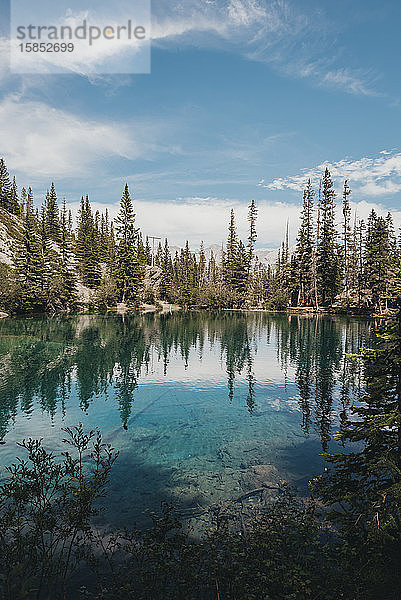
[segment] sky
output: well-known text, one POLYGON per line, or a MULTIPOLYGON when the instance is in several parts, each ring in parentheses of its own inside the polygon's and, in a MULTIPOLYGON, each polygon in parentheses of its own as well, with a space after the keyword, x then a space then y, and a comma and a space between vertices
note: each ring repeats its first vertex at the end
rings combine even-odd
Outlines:
POLYGON ((53 180, 60 200, 65 197, 69 206, 76 212, 81 195, 88 195, 94 207, 116 214, 125 182, 129 184, 139 225, 145 235, 167 236, 173 245, 221 243, 226 237, 230 209, 234 207, 239 234, 246 236, 248 203, 254 198, 259 208, 258 247, 277 247, 283 238, 288 219, 292 241, 295 239, 303 189, 309 176, 316 187, 326 166, 331 170, 340 201, 344 178, 349 180, 353 210, 364 219, 373 207, 378 213, 393 212, 397 226, 401 226, 401 35, 401 3, 397 0, 304 0, 300 1, 230 0, 153 0, 151 68, 150 74, 102 74, 102 48, 97 55, 98 76, 90 73, 84 63, 72 65, 69 73, 20 75, 10 72, 8 61, 9 4, 0 0, 0 153, 20 187, 32 185, 38 204, 53 180))

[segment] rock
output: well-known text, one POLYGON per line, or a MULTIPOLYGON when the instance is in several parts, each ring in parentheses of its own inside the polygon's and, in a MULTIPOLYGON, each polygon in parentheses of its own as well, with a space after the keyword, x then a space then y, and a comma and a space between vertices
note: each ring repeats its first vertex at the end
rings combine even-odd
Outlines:
POLYGON ((246 491, 263 487, 264 485, 273 486, 280 483, 281 478, 277 469, 277 468, 270 464, 264 464, 262 465, 254 465, 247 469, 241 476, 240 480, 241 488, 246 491))
POLYGON ((144 279, 144 288, 152 290, 157 291, 160 286, 160 284, 162 277, 162 269, 156 265, 154 266, 147 266, 144 279))
POLYGON ((182 310, 182 307, 181 306, 160 301, 159 303, 162 308, 162 314, 164 314, 178 311, 182 310))
POLYGON ((13 264, 13 256, 16 240, 21 239, 21 234, 23 225, 20 217, 13 215, 0 206, 0 262, 10 266, 13 264))
POLYGON ((128 307, 126 303, 122 302, 117 304, 117 313, 120 314, 124 314, 128 311, 128 307))
POLYGON ((274 479, 279 477, 279 473, 277 469, 274 465, 270 464, 264 464, 260 465, 255 465, 250 468, 254 474, 262 479, 269 480, 274 479))
POLYGON ((153 304, 148 304, 144 303, 139 306, 141 313, 152 313, 156 312, 161 309, 160 308, 153 304))
POLYGON ((0 311, 0 318, 5 318, 9 316, 7 313, 3 312, 0 311))
POLYGON ((93 294, 94 291, 88 287, 79 282, 78 281, 77 288, 79 302, 83 305, 87 305, 91 303, 91 298, 93 294))

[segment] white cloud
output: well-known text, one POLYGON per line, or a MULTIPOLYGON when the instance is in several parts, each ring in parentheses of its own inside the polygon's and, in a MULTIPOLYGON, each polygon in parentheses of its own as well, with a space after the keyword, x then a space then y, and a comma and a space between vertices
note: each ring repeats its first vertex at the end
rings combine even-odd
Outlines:
MULTIPOLYGON (((362 219, 366 221, 368 217, 373 209, 379 216, 386 216, 390 211, 392 215, 397 229, 401 226, 401 210, 395 208, 390 210, 382 204, 377 202, 371 202, 364 200, 357 202, 351 202, 350 205, 352 212, 352 214, 356 214, 358 219, 362 219)), ((337 216, 341 218, 342 216, 340 209, 337 216)))
POLYGON ((24 101, 19 96, 13 95, 7 97, 0 102, 0 156, 4 156, 11 171, 27 174, 30 180, 44 176, 55 178, 85 176, 98 162, 118 157, 132 160, 142 156, 151 157, 158 151, 174 151, 170 147, 161 145, 157 140, 166 132, 162 124, 152 123, 137 123, 133 122, 124 124, 91 120, 79 117, 69 112, 53 108, 42 102, 24 101))
POLYGON ((0 82, 8 78, 9 76, 9 40, 4 37, 0 37, 0 82))
POLYGON ((245 55, 248 59, 268 63, 274 68, 290 77, 310 80, 315 86, 336 89, 353 95, 372 96, 381 96, 375 88, 376 78, 371 70, 354 69, 335 66, 336 58, 331 47, 327 59, 331 33, 336 28, 334 23, 328 24, 322 12, 313 14, 300 10, 292 3, 281 0, 269 2, 262 0, 231 0, 227 3, 216 1, 201 2, 190 0, 184 4, 169 3, 168 8, 161 11, 158 4, 154 4, 154 18, 152 26, 152 38, 155 43, 163 46, 163 42, 194 45, 202 47, 228 47, 245 55))
MULTIPOLYGON (((190 197, 173 202, 134 200, 134 206, 137 223, 144 235, 154 235, 162 238, 167 237, 171 245, 184 246, 187 239, 192 248, 198 248, 202 239, 206 245, 226 243, 231 207, 235 212, 236 226, 240 237, 245 241, 248 235, 247 205, 231 199, 190 197)), ((257 230, 258 234, 257 245, 261 248, 276 248, 280 246, 285 236, 287 222, 289 223, 290 239, 292 245, 295 241, 298 229, 301 206, 297 204, 281 202, 270 202, 266 200, 258 203, 257 230)), ((352 214, 365 221, 373 209, 377 214, 385 216, 389 210, 379 203, 363 201, 351 203, 352 214)), ((118 215, 119 203, 108 204, 96 202, 92 202, 93 211, 105 212, 106 206, 112 219, 118 215)), ((395 227, 401 227, 401 210, 392 211, 395 227)), ((67 204, 75 216, 79 209, 79 202, 71 202, 67 204)), ((341 211, 337 211, 337 218, 341 219, 341 211)), ((123 186, 121 181, 121 192, 123 186)))
POLYGON ((256 22, 265 21, 268 15, 266 8, 255 0, 231 0, 228 6, 228 15, 231 22, 235 25, 244 26, 242 25, 248 26, 256 22))
POLYGON ((321 84, 323 86, 336 88, 355 95, 370 96, 377 96, 381 95, 372 87, 372 82, 368 81, 372 78, 366 73, 353 73, 349 70, 345 68, 327 72, 323 77, 321 84))
MULTIPOLYGON (((277 29, 281 21, 279 15, 279 6, 285 3, 273 3, 267 4, 263 1, 253 0, 231 0, 227 3, 217 2, 202 2, 190 0, 184 4, 178 3, 170 3, 166 6, 155 2, 153 6, 152 37, 155 42, 172 38, 182 37, 180 41, 192 44, 194 40, 193 33, 214 33, 223 38, 244 41, 247 36, 254 27, 267 27, 272 31, 277 29)), ((216 39, 206 36, 198 39, 203 45, 210 46, 216 45, 216 39)), ((252 38, 248 35, 248 42, 252 38)))
MULTIPOLYGON (((137 223, 144 235, 155 235, 163 238, 167 236, 172 245, 183 246, 188 238, 192 247, 198 247, 202 239, 206 245, 225 243, 228 233, 228 227, 231 207, 235 212, 237 229, 240 236, 245 240, 248 236, 247 205, 231 199, 190 197, 172 202, 135 200, 134 205, 137 223)), ((258 242, 259 246, 268 247, 276 247, 280 245, 285 234, 286 224, 288 219, 294 235, 298 227, 299 206, 291 204, 263 202, 259 204, 258 224, 257 228, 259 233, 258 242)), ((92 204, 94 210, 105 211, 107 206, 112 219, 118 214, 119 204, 105 204, 96 202, 92 204)), ((75 215, 79 208, 79 203, 73 202, 68 204, 75 215)))
MULTIPOLYGON (((152 7, 151 37, 153 45, 168 49, 171 45, 230 50, 245 55, 248 59, 269 63, 271 67, 292 78, 308 79, 314 86, 335 89, 355 95, 380 96, 375 88, 376 78, 372 72, 334 65, 338 58, 333 53, 331 41, 336 28, 335 23, 329 23, 321 11, 313 14, 285 0, 206 0, 202 2, 198 0, 174 1, 154 0, 152 7)), ((99 40, 90 48, 85 45, 80 53, 53 53, 43 57, 49 66, 59 65, 74 73, 90 76, 95 70, 101 79, 102 68, 112 60, 122 66, 122 73, 126 70, 125 66, 133 59, 138 49, 133 43, 115 45, 106 40, 99 40)), ((67 16, 70 25, 79 24, 89 13, 76 11, 67 16)), ((114 19, 123 23, 131 12, 124 5, 127 11, 114 15, 114 19)), ((103 16, 99 7, 95 18, 101 24, 111 19, 103 16)), ((5 55, 0 42, 0 52, 5 55)), ((0 65, 0 81, 2 76, 2 69, 0 65)))
MULTIPOLYGON (((208 46, 218 46, 222 43, 232 43, 248 46, 261 27, 265 33, 278 34, 281 29, 281 13, 284 2, 274 2, 267 6, 263 0, 231 0, 227 2, 201 2, 190 0, 184 4, 178 3, 155 3, 153 8, 152 23, 146 21, 145 15, 141 22, 155 45, 179 38, 181 44, 208 46)), ((140 51, 141 43, 134 40, 121 40, 117 43, 100 37, 90 47, 87 42, 73 41, 76 47, 74 52, 35 54, 34 71, 45 73, 54 72, 55 68, 83 75, 102 74, 102 67, 112 64, 116 64, 115 73, 125 73, 127 65, 135 64, 135 55, 140 51)), ((120 2, 115 6, 99 5, 95 12, 70 9, 67 13, 52 19, 52 24, 68 26, 74 29, 85 21, 103 29, 108 24, 116 30, 118 25, 126 23, 132 16, 132 7, 120 2)), ((24 73, 24 67, 32 68, 31 57, 19 52, 13 52, 13 68, 24 73)), ((7 64, 9 40, 0 38, 0 51, 7 64)), ((49 8, 51 16, 56 14, 54 6, 49 8)), ((5 75, 0 67, 0 77, 5 75)))
POLYGON ((259 182, 259 186, 272 190, 280 190, 289 189, 301 192, 309 178, 316 185, 327 167, 330 171, 333 179, 338 183, 347 179, 355 192, 369 196, 389 195, 401 191, 401 152, 382 150, 377 157, 364 157, 357 160, 345 159, 334 162, 327 161, 311 169, 306 169, 297 175, 274 179, 271 183, 259 182))
POLYGON ((401 181, 397 183, 393 181, 379 181, 369 180, 359 188, 359 192, 364 194, 368 196, 374 196, 389 195, 397 193, 401 190, 401 181))
POLYGON ((283 69, 288 75, 312 81, 316 86, 331 89, 336 89, 353 95, 370 96, 382 96, 374 87, 377 79, 370 70, 352 70, 348 68, 334 68, 334 57, 324 58, 319 58, 311 60, 309 55, 297 58, 283 65, 283 69))

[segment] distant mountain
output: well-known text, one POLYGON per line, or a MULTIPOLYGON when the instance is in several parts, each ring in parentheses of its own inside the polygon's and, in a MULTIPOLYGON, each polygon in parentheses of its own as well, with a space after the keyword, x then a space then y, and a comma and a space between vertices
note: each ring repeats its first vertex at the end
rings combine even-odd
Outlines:
MULTIPOLYGON (((264 265, 269 266, 275 266, 277 262, 279 252, 281 248, 277 248, 273 249, 269 248, 263 248, 259 249, 256 249, 255 254, 264 265)), ((221 245, 213 244, 204 248, 204 252, 207 260, 209 261, 212 251, 218 263, 221 259, 222 251, 221 245)), ((173 258, 177 250, 178 254, 182 247, 176 246, 170 246, 170 252, 173 258)), ((198 257, 200 253, 200 249, 191 249, 192 252, 198 257)), ((296 247, 291 247, 289 250, 291 255, 296 247)))

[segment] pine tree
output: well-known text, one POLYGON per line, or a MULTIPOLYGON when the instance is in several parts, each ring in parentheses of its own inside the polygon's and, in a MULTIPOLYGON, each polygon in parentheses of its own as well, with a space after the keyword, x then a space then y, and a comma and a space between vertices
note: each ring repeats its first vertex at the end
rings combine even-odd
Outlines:
POLYGON ((148 236, 146 236, 145 251, 145 264, 149 266, 152 266, 152 251, 149 240, 148 236))
POLYGON ((110 273, 112 272, 112 269, 115 261, 116 253, 116 242, 114 228, 114 224, 112 220, 110 223, 109 229, 108 244, 108 253, 107 266, 110 273))
POLYGON ((241 304, 245 301, 248 288, 249 290, 249 280, 250 276, 249 269, 249 253, 246 248, 243 242, 240 240, 238 244, 238 252, 236 268, 235 288, 239 298, 241 304))
POLYGON ((303 206, 301 216, 301 223, 298 235, 295 256, 298 275, 298 299, 297 304, 307 305, 313 303, 314 295, 314 277, 313 268, 315 239, 314 238, 313 215, 313 202, 314 192, 309 178, 303 197, 303 206))
POLYGON ((42 264, 42 270, 43 274, 42 281, 42 293, 47 298, 48 289, 51 282, 54 259, 56 258, 56 252, 51 246, 51 241, 48 232, 46 214, 46 205, 42 204, 39 214, 38 223, 38 233, 40 244, 40 252, 42 264))
POLYGON ((200 290, 204 288, 206 284, 207 280, 206 266, 207 266, 206 262, 206 258, 204 249, 204 245, 203 241, 201 241, 199 257, 198 274, 198 278, 199 288, 200 290))
POLYGON ((255 259, 255 244, 257 239, 256 224, 258 210, 255 204, 255 200, 252 200, 248 208, 248 212, 249 232, 247 250, 248 248, 248 261, 247 265, 248 275, 248 288, 247 292, 248 298, 253 296, 253 292, 254 281, 253 278, 253 271, 255 259))
POLYGON ((102 213, 100 220, 99 239, 99 257, 102 262, 107 262, 109 249, 108 247, 109 243, 109 228, 107 210, 106 211, 106 216, 102 213))
POLYGON ((45 211, 46 215, 46 224, 47 232, 49 239, 53 241, 58 242, 60 237, 60 232, 59 213, 57 201, 57 196, 54 184, 52 182, 50 190, 46 195, 45 211))
POLYGON ((261 308, 263 307, 265 301, 269 295, 269 282, 268 280, 271 276, 270 264, 267 269, 264 266, 256 257, 255 263, 254 265, 252 278, 253 282, 251 301, 252 305, 261 308))
POLYGON ((191 253, 188 240, 186 242, 185 248, 181 250, 177 272, 178 274, 179 302, 188 308, 197 304, 199 297, 198 280, 197 265, 195 256, 191 253))
MULTIPOLYGON (((71 208, 68 212, 68 231, 70 236, 73 237, 73 221, 71 208)), ((107 209, 106 212, 107 214, 107 209)))
POLYGON ((229 232, 225 253, 222 258, 223 280, 231 295, 231 307, 234 306, 240 307, 243 303, 245 299, 248 280, 248 275, 249 253, 242 242, 238 240, 235 223, 235 218, 234 211, 232 208, 230 217, 229 232))
POLYGON ((359 273, 359 263, 358 240, 358 233, 359 225, 355 212, 354 223, 349 237, 348 248, 348 281, 350 300, 355 304, 360 304, 360 298, 358 277, 359 273))
POLYGON ((155 256, 153 260, 154 265, 161 267, 162 263, 162 261, 163 249, 161 244, 159 241, 157 248, 155 256))
POLYGON ((134 304, 139 303, 139 297, 144 275, 144 271, 143 266, 139 263, 137 251, 138 235, 138 229, 135 228, 135 215, 133 209, 133 204, 129 192, 128 184, 126 184, 121 201, 119 214, 116 220, 116 229, 117 239, 116 256, 115 275, 121 302, 125 303, 134 304))
POLYGON ((378 216, 373 209, 368 218, 365 248, 365 266, 366 284, 371 293, 372 304, 377 310, 382 311, 383 303, 387 291, 393 275, 393 260, 391 242, 390 238, 389 223, 382 217, 378 216))
POLYGON ((21 241, 17 245, 13 259, 16 277, 17 282, 20 288, 19 295, 19 309, 23 312, 27 312, 44 310, 46 306, 45 281, 45 272, 42 253, 42 246, 38 230, 38 225, 33 212, 28 203, 24 217, 21 241))
POLYGON ((96 231, 95 224, 88 195, 85 200, 82 196, 78 220, 78 224, 76 237, 75 250, 77 261, 77 269, 81 279, 82 283, 90 287, 96 287, 100 284, 101 274, 99 256, 99 232, 96 231))
POLYGON ((162 253, 162 257, 160 266, 162 270, 162 273, 159 291, 161 298, 170 301, 172 300, 173 272, 173 265, 170 252, 167 237, 164 242, 164 245, 162 253))
POLYGON ((24 186, 21 191, 20 210, 19 215, 22 219, 24 217, 27 203, 27 192, 24 186))
POLYGON ((218 283, 219 279, 219 275, 218 268, 215 257, 213 251, 211 251, 211 255, 209 260, 207 274, 207 278, 209 283, 214 285, 218 283))
POLYGON ((34 197, 33 192, 31 187, 28 188, 26 203, 25 212, 29 209, 32 213, 33 215, 34 211, 34 197))
POLYGON ((7 168, 4 159, 0 158, 0 206, 6 210, 10 211, 11 207, 11 188, 12 188, 7 168))
POLYGON ((332 305, 339 290, 340 268, 336 242, 337 234, 335 227, 335 194, 329 170, 328 171, 327 167, 322 181, 321 212, 321 222, 319 236, 319 241, 317 255, 317 273, 319 293, 320 298, 323 305, 332 305))
POLYGON ((9 211, 15 215, 20 215, 20 205, 19 201, 18 192, 15 176, 14 175, 13 179, 10 196, 9 211))
POLYGON ((53 271, 50 286, 49 302, 54 310, 71 310, 77 303, 76 275, 73 267, 74 265, 72 244, 72 240, 68 225, 68 215, 64 198, 62 206, 60 218, 60 228, 59 253, 55 253, 53 257, 53 271))
POLYGON ((223 269, 224 267, 224 276, 225 282, 229 285, 234 286, 235 282, 235 277, 237 264, 238 252, 238 239, 235 224, 235 218, 234 211, 232 208, 230 218, 229 231, 224 262, 223 269))
POLYGON ((146 265, 145 246, 143 242, 142 236, 141 232, 138 232, 137 245, 137 256, 138 262, 142 265, 146 265))
MULTIPOLYGON (((291 283, 293 279, 291 269, 291 263, 289 249, 289 224, 287 221, 285 239, 282 243, 281 248, 279 251, 276 265, 275 278, 275 294, 279 296, 280 300, 279 299, 280 308, 284 308, 287 307, 293 291, 291 288, 291 283)), ((294 268, 294 261, 293 266, 294 268)))
POLYGON ((366 285, 365 268, 364 256, 365 252, 365 236, 366 226, 364 221, 360 219, 359 224, 355 226, 354 240, 355 238, 355 250, 357 269, 357 284, 358 306, 361 305, 363 290, 366 285))
MULTIPOLYGON (((397 243, 397 239, 394 228, 393 217, 389 211, 386 216, 386 222, 389 240, 389 264, 387 282, 387 291, 394 283, 396 274, 399 268, 401 257, 398 247, 397 243)), ((386 309, 387 307, 387 299, 386 301, 386 309)))
POLYGON ((258 210, 253 199, 248 208, 249 235, 248 240, 248 271, 251 272, 252 265, 254 258, 255 245, 257 237, 256 227, 256 223, 258 210))
POLYGON ((344 182, 343 197, 343 247, 344 269, 344 289, 347 303, 348 305, 350 297, 351 279, 352 277, 350 269, 350 263, 352 247, 351 216, 351 210, 348 197, 351 193, 347 180, 344 182))

